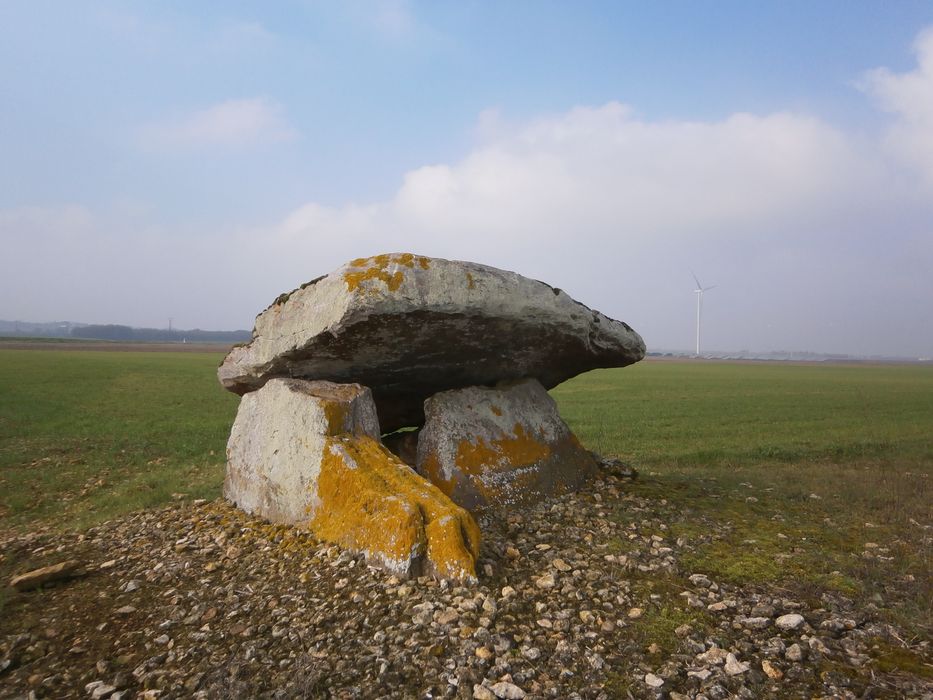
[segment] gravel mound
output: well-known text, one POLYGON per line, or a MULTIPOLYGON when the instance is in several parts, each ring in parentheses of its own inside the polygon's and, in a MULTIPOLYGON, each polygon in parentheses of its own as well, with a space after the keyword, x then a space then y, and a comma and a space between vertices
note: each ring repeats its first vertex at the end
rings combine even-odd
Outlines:
POLYGON ((613 698, 906 697, 933 698, 933 683, 919 676, 879 668, 874 656, 879 643, 900 644, 900 632, 843 597, 823 595, 814 601, 794 600, 787 591, 735 587, 681 566, 682 557, 714 535, 672 540, 667 527, 674 514, 672 504, 627 493, 625 478, 607 473, 588 493, 557 498, 533 508, 479 519, 484 538, 476 586, 462 587, 425 578, 403 581, 305 533, 256 521, 222 501, 183 503, 114 520, 79 534, 36 533, 4 537, 3 558, 51 563, 73 558, 83 563, 86 575, 38 591, 10 594, 0 617, 0 697, 111 698, 613 698))

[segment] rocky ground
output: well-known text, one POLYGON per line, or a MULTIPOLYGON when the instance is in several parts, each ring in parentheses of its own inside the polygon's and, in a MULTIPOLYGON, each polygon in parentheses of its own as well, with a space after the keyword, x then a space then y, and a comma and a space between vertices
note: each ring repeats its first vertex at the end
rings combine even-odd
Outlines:
MULTIPOLYGON (((454 698, 613 698, 904 697, 933 698, 929 673, 907 673, 880 662, 880 651, 905 647, 904 634, 881 619, 871 607, 860 609, 839 595, 735 587, 683 566, 685 555, 718 535, 712 530, 691 540, 671 538, 668 526, 676 507, 663 499, 645 499, 629 492, 624 477, 608 475, 591 491, 479 521, 485 538, 478 585, 466 588, 425 579, 402 581, 367 566, 363 560, 291 529, 262 524, 220 501, 185 503, 108 522, 81 534, 36 533, 3 537, 0 562, 40 565, 76 558, 86 574, 36 591, 9 594, 0 613, 0 697, 153 698, 203 697, 454 698)), ((910 658, 929 658, 929 642, 911 643, 910 658)))

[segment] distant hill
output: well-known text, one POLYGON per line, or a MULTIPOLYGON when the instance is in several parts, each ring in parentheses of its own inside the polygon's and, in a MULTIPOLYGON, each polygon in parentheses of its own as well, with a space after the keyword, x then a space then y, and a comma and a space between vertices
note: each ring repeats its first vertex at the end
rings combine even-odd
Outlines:
POLYGON ((72 330, 88 324, 83 324, 64 321, 42 323, 22 321, 10 321, 0 320, 0 335, 4 336, 19 337, 71 337, 72 330))
POLYGON ((127 342, 165 342, 234 343, 248 341, 251 337, 251 332, 246 330, 222 331, 195 329, 171 329, 137 328, 123 325, 109 324, 87 324, 64 321, 44 323, 0 320, 0 336, 44 338, 74 338, 98 340, 113 340, 127 342))

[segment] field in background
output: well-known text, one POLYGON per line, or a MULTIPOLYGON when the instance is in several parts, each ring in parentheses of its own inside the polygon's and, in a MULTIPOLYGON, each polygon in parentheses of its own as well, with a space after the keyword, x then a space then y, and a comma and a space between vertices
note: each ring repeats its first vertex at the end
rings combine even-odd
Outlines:
MULTIPOLYGON (((692 561, 694 569, 743 584, 777 586, 814 595, 839 591, 881 608, 918 634, 930 633, 931 519, 933 456, 933 367, 647 362, 623 370, 593 371, 553 390, 565 418, 588 448, 629 461, 642 475, 630 488, 642 495, 678 504, 681 516, 669 526, 674 535, 703 543, 692 561)), ((46 526, 75 528, 175 498, 218 497, 223 475, 224 445, 239 399, 219 387, 214 372, 223 353, 29 351, 4 349, 0 351, 0 532, 46 526)))
POLYGON ((239 398, 221 389, 214 373, 223 353, 107 352, 0 350, 0 527, 26 527, 44 523, 66 527, 81 527, 125 512, 162 503, 181 493, 193 497, 216 497, 222 478, 225 443, 239 398))
MULTIPOLYGON (((676 504, 681 515, 669 526, 673 535, 704 543, 691 562, 695 570, 735 583, 771 587, 785 594, 818 598, 825 593, 842 593, 864 606, 877 608, 921 639, 929 638, 933 617, 933 367, 901 365, 817 365, 698 362, 647 362, 622 370, 595 370, 553 390, 563 414, 585 445, 598 452, 620 456, 642 472, 634 491, 676 504)), ((901 658, 898 662, 928 676, 931 667, 901 658)))

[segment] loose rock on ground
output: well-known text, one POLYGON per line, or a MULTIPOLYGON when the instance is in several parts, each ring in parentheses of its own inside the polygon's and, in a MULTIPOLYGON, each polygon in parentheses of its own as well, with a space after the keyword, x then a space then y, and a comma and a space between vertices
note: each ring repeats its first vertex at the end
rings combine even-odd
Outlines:
POLYGON ((933 684, 916 676, 879 668, 872 649, 881 639, 895 645, 902 633, 841 597, 825 595, 816 601, 793 598, 785 591, 735 587, 682 564, 700 542, 669 537, 666 524, 674 518, 673 505, 627 492, 627 481, 607 475, 589 493, 566 495, 517 512, 480 518, 485 536, 477 568, 479 583, 469 587, 427 578, 404 580, 367 566, 365 560, 289 527, 267 525, 220 501, 179 504, 114 520, 79 534, 38 533, 5 537, 0 546, 10 559, 81 560, 89 575, 34 592, 12 594, 5 604, 0 639, 0 697, 111 698, 451 698, 498 697, 559 698, 812 698, 898 697, 927 697, 933 684), (805 621, 793 629, 781 629, 778 618, 799 614, 805 621), (766 617, 766 627, 745 622, 766 617))

